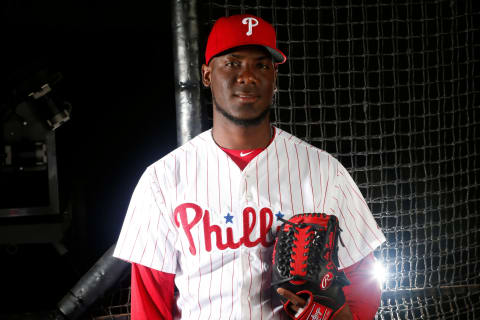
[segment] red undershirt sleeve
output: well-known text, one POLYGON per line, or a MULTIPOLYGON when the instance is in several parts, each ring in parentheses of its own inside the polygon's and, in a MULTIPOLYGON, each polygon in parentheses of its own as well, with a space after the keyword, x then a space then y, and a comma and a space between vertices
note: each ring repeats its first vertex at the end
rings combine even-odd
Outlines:
POLYGON ((175 305, 174 290, 174 281, 175 275, 158 271, 132 262, 131 273, 131 320, 164 319, 171 320, 175 305))
POLYGON ((353 265, 343 270, 352 284, 343 288, 347 303, 353 315, 355 320, 369 320, 374 319, 376 313, 380 305, 381 297, 381 289, 377 280, 373 274, 375 258, 372 252, 369 255, 353 265))

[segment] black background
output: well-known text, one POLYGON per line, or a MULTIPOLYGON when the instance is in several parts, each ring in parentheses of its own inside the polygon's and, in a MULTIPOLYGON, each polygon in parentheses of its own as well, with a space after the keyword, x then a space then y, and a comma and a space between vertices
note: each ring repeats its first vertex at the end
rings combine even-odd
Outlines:
POLYGON ((60 91, 73 107, 71 120, 57 130, 57 159, 59 171, 60 193, 64 208, 71 203, 72 221, 62 242, 69 252, 61 256, 52 244, 0 244, 0 315, 47 310, 51 309, 92 265, 117 239, 131 194, 139 177, 147 166, 176 147, 174 87, 171 24, 169 1, 123 4, 112 1, 33 1, 6 1, 1 3, 1 48, 0 63, 2 92, 0 103, 6 105, 13 78, 27 77, 42 68, 63 74, 60 91))

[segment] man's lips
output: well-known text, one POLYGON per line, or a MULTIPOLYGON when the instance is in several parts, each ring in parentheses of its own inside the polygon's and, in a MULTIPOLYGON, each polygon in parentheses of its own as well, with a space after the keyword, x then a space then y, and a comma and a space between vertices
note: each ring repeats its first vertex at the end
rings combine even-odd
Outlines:
POLYGON ((242 101, 247 102, 252 102, 256 101, 259 97, 260 96, 254 93, 237 93, 233 95, 242 101))

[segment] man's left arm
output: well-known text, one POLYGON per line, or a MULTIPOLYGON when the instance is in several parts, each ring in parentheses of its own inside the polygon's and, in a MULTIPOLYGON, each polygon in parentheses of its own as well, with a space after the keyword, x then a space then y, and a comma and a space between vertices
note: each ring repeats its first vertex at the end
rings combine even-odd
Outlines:
POLYGON ((380 305, 381 299, 381 289, 379 284, 372 271, 374 270, 375 258, 372 252, 364 258, 351 266, 348 267, 343 270, 351 283, 350 285, 343 288, 347 304, 355 320, 369 320, 373 319, 380 305))
POLYGON ((330 173, 334 178, 334 187, 331 191, 327 207, 334 212, 340 220, 340 226, 342 230, 341 237, 345 246, 339 245, 339 254, 340 264, 347 265, 343 270, 351 284, 342 288, 345 298, 354 319, 373 319, 378 309, 381 299, 381 288, 373 272, 375 265, 375 258, 372 251, 386 240, 382 231, 378 226, 367 203, 357 185, 348 172, 338 161, 333 167, 335 174, 330 173))

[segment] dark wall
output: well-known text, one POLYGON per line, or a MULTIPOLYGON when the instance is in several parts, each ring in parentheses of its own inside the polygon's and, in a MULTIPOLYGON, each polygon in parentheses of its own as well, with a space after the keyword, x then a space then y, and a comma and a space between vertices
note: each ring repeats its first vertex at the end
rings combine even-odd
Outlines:
POLYGON ((74 4, 63 1, 7 1, 0 4, 1 35, 3 56, 0 61, 2 91, 0 104, 6 106, 14 79, 26 77, 42 68, 61 73, 64 77, 58 90, 72 105, 72 119, 57 130, 57 156, 62 209, 71 212, 72 221, 65 233, 62 243, 69 251, 63 256, 50 244, 0 244, 2 294, 0 314, 47 309, 53 306, 106 249, 116 241, 132 191, 145 167, 169 152, 176 146, 173 68, 169 3, 122 5, 116 2, 84 1, 74 4))

